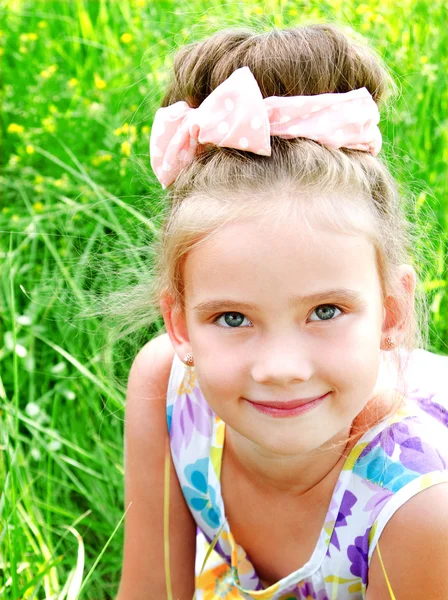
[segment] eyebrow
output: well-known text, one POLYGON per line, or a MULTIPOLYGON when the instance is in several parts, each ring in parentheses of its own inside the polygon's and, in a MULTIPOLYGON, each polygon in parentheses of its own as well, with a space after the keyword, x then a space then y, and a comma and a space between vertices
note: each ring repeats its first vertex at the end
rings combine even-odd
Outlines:
MULTIPOLYGON (((366 303, 358 292, 345 288, 337 288, 339 289, 328 290, 308 295, 297 295, 292 297, 288 304, 291 309, 304 304, 311 304, 333 300, 337 300, 343 302, 356 303, 365 307, 366 303)), ((255 311, 259 311, 259 307, 255 304, 229 299, 218 299, 201 302, 193 307, 193 312, 212 312, 227 309, 231 309, 242 308, 255 311)))

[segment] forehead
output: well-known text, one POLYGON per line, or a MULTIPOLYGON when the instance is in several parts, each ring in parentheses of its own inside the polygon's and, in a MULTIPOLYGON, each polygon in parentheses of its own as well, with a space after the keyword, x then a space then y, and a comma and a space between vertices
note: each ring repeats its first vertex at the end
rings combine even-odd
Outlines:
POLYGON ((348 287, 359 292, 365 297, 379 289, 379 282, 374 245, 364 235, 343 233, 323 225, 317 225, 311 229, 291 220, 273 225, 266 220, 252 219, 226 225, 189 252, 184 264, 185 300, 188 305, 194 302, 230 296, 255 302, 268 298, 281 300, 296 294, 309 294, 340 287, 348 287))

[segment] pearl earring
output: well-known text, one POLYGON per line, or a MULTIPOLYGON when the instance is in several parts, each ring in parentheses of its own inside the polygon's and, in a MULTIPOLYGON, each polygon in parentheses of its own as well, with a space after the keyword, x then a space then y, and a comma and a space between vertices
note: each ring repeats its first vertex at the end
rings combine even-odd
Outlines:
POLYGON ((390 349, 394 347, 395 345, 395 341, 393 337, 389 336, 385 338, 385 342, 386 348, 390 349))
POLYGON ((194 363, 193 355, 191 353, 187 353, 184 358, 184 361, 187 365, 192 366, 194 363))

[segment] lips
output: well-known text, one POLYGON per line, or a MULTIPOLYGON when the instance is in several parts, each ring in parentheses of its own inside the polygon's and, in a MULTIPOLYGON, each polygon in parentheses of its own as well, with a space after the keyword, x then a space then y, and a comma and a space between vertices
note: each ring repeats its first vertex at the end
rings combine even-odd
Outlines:
POLYGON ((263 402, 248 400, 250 402, 257 405, 280 410, 285 410, 297 408, 305 405, 309 403, 322 398, 325 394, 321 394, 323 395, 311 397, 303 399, 299 399, 288 401, 283 401, 263 402))

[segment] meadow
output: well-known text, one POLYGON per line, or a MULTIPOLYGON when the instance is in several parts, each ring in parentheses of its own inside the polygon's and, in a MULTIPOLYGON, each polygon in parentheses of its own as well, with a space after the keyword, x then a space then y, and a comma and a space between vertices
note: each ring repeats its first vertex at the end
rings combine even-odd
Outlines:
POLYGON ((0 407, 1 420, 0 507, 0 597, 7 599, 111 599, 116 594, 121 568, 123 532, 123 426, 126 377, 136 351, 163 327, 160 317, 140 317, 126 333, 121 320, 127 309, 126 290, 142 282, 151 264, 150 246, 159 225, 163 195, 149 164, 148 145, 153 115, 163 94, 174 51, 183 44, 204 37, 222 27, 255 26, 259 31, 315 22, 333 22, 364 37, 389 65, 398 90, 384 111, 380 125, 384 141, 382 154, 399 182, 408 215, 416 230, 414 265, 420 276, 419 291, 426 300, 429 313, 428 350, 448 355, 448 79, 448 13, 444 0, 391 2, 383 0, 278 0, 226 2, 222 0, 70 0, 0 0, 2 15, 0 37, 2 122, 1 126, 0 227, 0 407))

